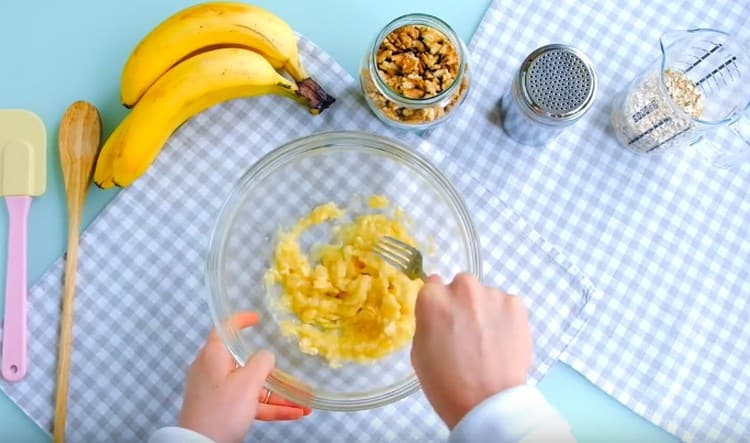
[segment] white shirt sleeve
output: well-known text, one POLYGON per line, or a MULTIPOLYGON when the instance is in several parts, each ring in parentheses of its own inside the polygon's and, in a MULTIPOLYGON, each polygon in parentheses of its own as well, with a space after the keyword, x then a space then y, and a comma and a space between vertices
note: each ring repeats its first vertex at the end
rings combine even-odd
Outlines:
MULTIPOLYGON (((535 387, 524 385, 504 391, 486 399, 470 411, 453 429, 449 438, 449 443, 468 443, 483 442, 504 443, 539 443, 553 441, 557 443, 574 443, 575 441, 567 423, 535 387)), ((214 441, 194 431, 178 427, 166 427, 158 430, 151 437, 148 443, 214 443, 214 441)))
POLYGON ((551 442, 563 443, 576 442, 567 423, 546 400, 538 389, 527 385, 523 385, 502 392, 488 398, 472 409, 453 429, 449 438, 449 443, 469 443, 480 442, 513 443, 551 442))
POLYGON ((184 428, 171 426, 162 428, 153 433, 147 443, 214 443, 212 440, 197 432, 184 428))

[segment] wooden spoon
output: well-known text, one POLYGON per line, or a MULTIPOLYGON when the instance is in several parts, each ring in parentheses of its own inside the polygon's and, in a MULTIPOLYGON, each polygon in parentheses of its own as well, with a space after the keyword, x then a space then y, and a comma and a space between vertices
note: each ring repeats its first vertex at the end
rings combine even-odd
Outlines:
POLYGON ((63 116, 59 131, 59 148, 68 212, 68 247, 66 256, 64 285, 56 381, 55 412, 53 428, 54 443, 64 443, 67 404, 73 317, 73 304, 78 256, 78 245, 82 212, 87 191, 91 181, 95 161, 100 147, 101 137, 101 123, 99 113, 93 105, 83 101, 77 101, 68 108, 63 116))

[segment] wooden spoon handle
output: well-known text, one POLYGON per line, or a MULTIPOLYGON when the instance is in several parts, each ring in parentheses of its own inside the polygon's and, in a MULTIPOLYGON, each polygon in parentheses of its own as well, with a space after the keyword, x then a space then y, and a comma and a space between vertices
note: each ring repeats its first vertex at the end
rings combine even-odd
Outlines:
POLYGON ((70 358, 72 346, 72 334, 73 318, 74 296, 76 284, 76 275, 78 256, 80 212, 70 213, 68 237, 68 247, 65 264, 60 333, 60 339, 58 351, 58 360, 56 377, 55 411, 53 427, 53 433, 54 443, 63 443, 65 438, 65 431, 70 368, 70 358))

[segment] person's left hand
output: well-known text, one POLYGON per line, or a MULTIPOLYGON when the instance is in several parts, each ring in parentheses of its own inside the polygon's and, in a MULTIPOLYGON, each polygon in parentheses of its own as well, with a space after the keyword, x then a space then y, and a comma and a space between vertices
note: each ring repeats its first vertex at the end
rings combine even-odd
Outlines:
MULTIPOLYGON (((311 409, 295 404, 267 391, 263 383, 274 367, 274 355, 266 350, 261 350, 250 357, 244 366, 236 368, 235 361, 226 348, 216 331, 212 330, 206 342, 188 370, 183 402, 179 420, 179 426, 201 433, 218 443, 239 442, 245 437, 255 419, 267 421, 299 419, 311 413, 311 409)), ((240 329, 255 325, 259 319, 255 312, 244 312, 231 317, 235 328, 240 329)))

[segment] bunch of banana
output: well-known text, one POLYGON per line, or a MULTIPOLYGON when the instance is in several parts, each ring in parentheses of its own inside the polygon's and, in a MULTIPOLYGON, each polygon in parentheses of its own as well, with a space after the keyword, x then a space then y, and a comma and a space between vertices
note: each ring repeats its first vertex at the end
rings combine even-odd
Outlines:
POLYGON ((318 114, 336 100, 324 91, 305 71, 300 62, 296 36, 287 23, 268 11, 255 6, 239 3, 216 2, 196 5, 179 12, 158 25, 136 47, 126 62, 121 79, 121 102, 132 110, 105 142, 96 164, 94 180, 99 187, 128 186, 148 169, 174 130, 192 116, 218 103, 235 98, 274 94, 289 98, 307 106, 311 113, 318 114), (285 70, 294 81, 283 76, 276 70, 285 70))

